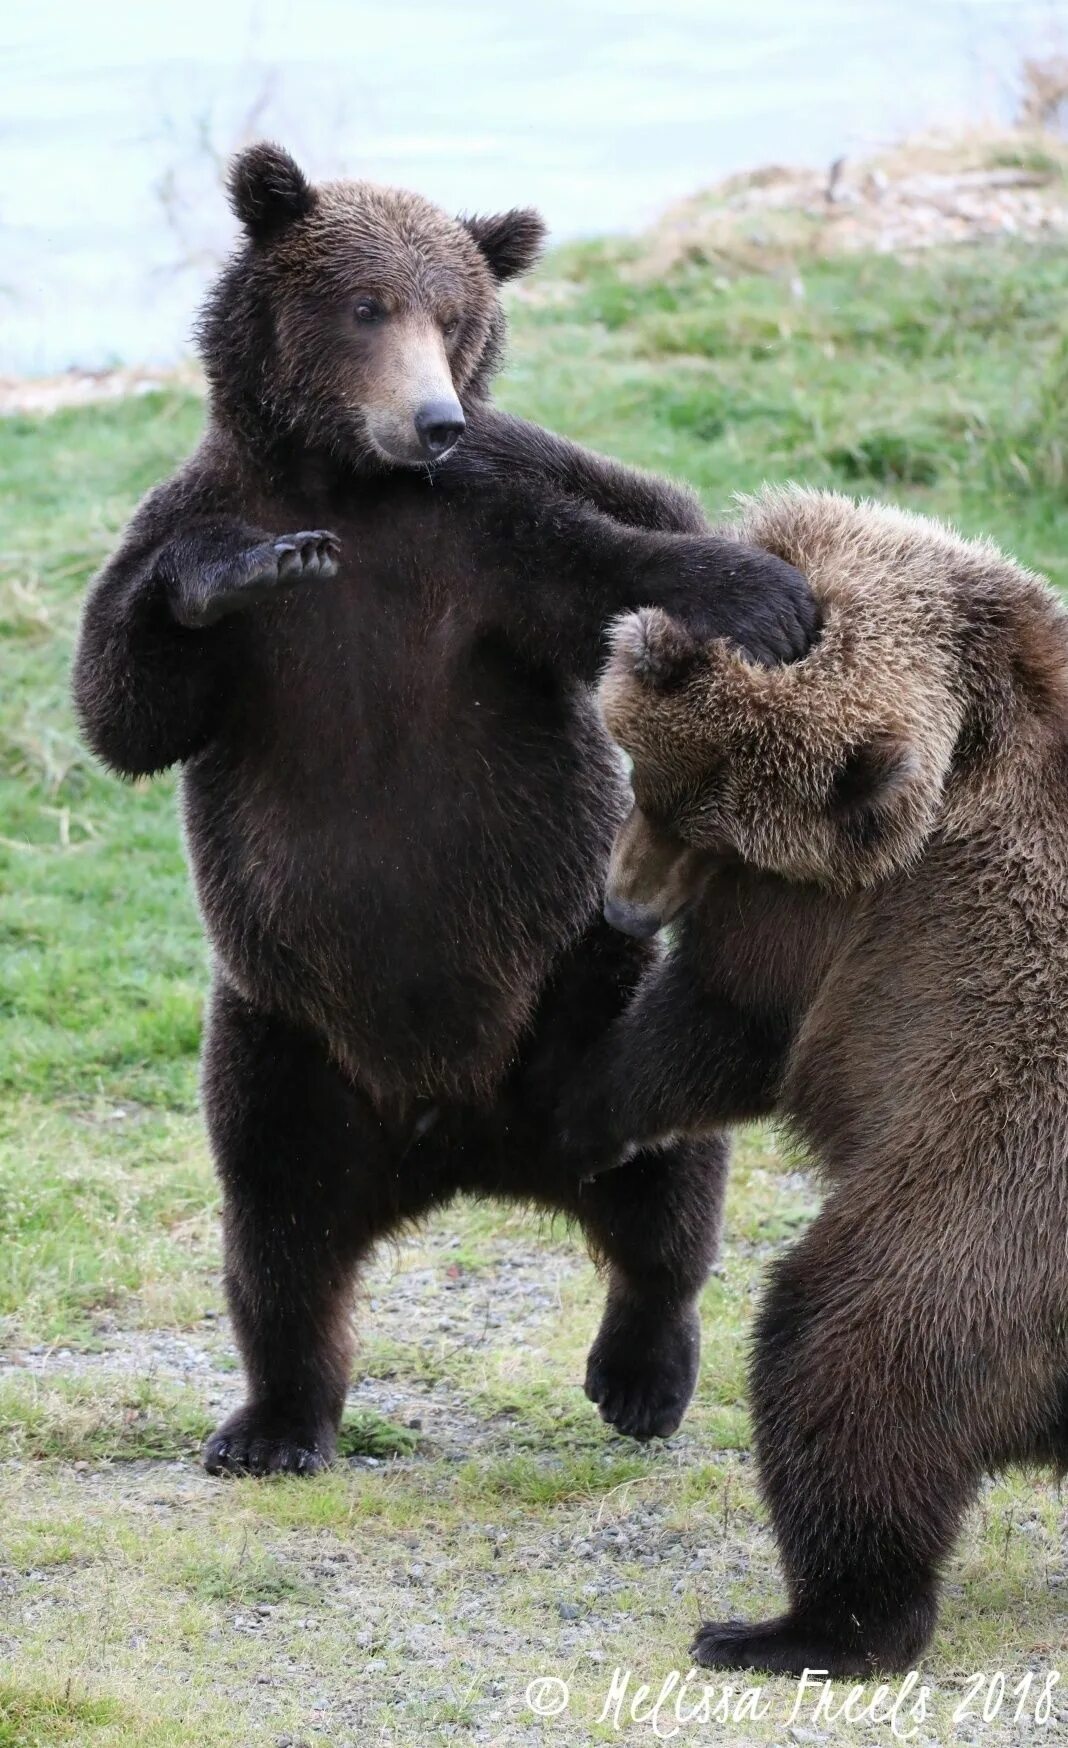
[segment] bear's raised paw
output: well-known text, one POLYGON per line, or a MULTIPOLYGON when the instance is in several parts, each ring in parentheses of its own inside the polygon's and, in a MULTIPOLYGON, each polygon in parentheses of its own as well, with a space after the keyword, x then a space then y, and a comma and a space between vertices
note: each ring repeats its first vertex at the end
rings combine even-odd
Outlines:
POLYGON ((192 566, 182 588, 175 612, 180 622, 193 630, 204 628, 231 614, 252 607, 272 595, 306 581, 331 579, 337 575, 340 546, 338 537, 323 529, 285 535, 234 551, 213 554, 206 564, 192 566))
POLYGON ((700 1350, 700 1326, 696 1312, 689 1306, 682 1311, 628 1310, 611 1309, 589 1355, 584 1392, 597 1407, 602 1419, 617 1431, 641 1441, 672 1436, 681 1423, 695 1388, 700 1350))

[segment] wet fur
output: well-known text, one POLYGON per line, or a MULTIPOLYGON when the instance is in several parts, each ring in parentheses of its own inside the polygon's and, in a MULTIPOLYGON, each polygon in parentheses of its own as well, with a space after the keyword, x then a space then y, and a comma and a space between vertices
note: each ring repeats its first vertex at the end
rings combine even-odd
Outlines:
POLYGON ((824 607, 824 641, 804 662, 772 674, 695 639, 657 613, 621 625, 601 695, 608 727, 634 760, 635 793, 655 823, 645 837, 632 821, 621 883, 645 903, 660 880, 665 835, 706 858, 674 947, 604 1045, 583 1120, 602 1144, 616 1126, 645 1139, 765 1114, 785 1118, 819 1164, 827 1195, 804 1237, 774 1265, 757 1324, 750 1377, 756 1454, 789 1588, 789 1611, 774 1622, 705 1625, 694 1655, 708 1666, 854 1674, 908 1667, 929 1642, 941 1572, 984 1471, 1039 1460, 1065 1467, 1068 1314, 1068 620, 1049 587, 986 543, 965 541, 921 517, 792 489, 747 504, 738 533, 804 569, 824 607))

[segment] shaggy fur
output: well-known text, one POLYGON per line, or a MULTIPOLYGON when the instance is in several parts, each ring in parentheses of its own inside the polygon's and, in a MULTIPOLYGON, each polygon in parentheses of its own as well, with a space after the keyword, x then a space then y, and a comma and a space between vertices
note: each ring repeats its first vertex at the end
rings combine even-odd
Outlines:
POLYGON ((635 809, 615 848, 608 899, 626 924, 682 910, 676 945, 611 1032, 590 1070, 592 1090, 567 1115, 573 1146, 622 1134, 650 1141, 755 1114, 785 1117, 817 1160, 828 1192, 820 1216, 773 1270, 758 1322, 750 1377, 756 1450, 789 1586, 790 1610, 773 1622, 704 1626, 694 1652, 708 1666, 858 1674, 910 1665, 934 1628, 939 1574, 983 1472, 1011 1462, 1068 1460, 1068 619, 1046 583, 994 549, 897 510, 792 489, 747 504, 738 532, 805 570, 824 609, 823 642, 794 668, 763 672, 654 611, 621 623, 601 694, 607 726, 634 762, 635 809))
POLYGON ((260 145, 235 163, 230 190, 246 236, 209 297, 199 331, 211 389, 210 423, 197 453, 142 504, 86 604, 73 682, 86 739, 113 768, 132 777, 180 763, 186 840, 217 971, 204 1056, 204 1105, 224 1193, 227 1291, 248 1378, 248 1401, 207 1443, 209 1469, 311 1472, 330 1460, 349 1375, 351 1296, 357 1270, 379 1238, 462 1190, 520 1196, 576 1216, 609 1274, 609 1303, 586 1386, 612 1425, 641 1437, 671 1432, 686 1408, 697 1368, 696 1297, 716 1250, 724 1151, 718 1140, 639 1155, 619 1171, 585 1187, 557 1149, 552 1113, 576 1062, 621 1010, 649 955, 610 933, 598 915, 608 849, 623 806, 618 769, 589 694, 612 615, 650 601, 670 605, 770 661, 806 649, 817 622, 808 585, 785 563, 709 533, 692 498, 495 412, 486 397, 504 333, 498 285, 535 258, 542 224, 528 211, 457 221, 415 196, 352 181, 312 187, 284 151, 260 145))

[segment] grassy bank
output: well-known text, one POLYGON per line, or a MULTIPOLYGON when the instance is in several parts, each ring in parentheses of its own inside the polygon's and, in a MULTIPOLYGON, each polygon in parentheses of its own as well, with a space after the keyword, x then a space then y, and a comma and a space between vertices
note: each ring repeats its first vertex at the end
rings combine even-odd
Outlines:
MULTIPOLYGON (((496 1207, 458 1210, 379 1263, 370 1282, 343 1467, 315 1484, 209 1483, 193 1461, 200 1434, 239 1387, 221 1305, 215 1193, 196 1110, 195 1064, 207 965, 183 867, 171 781, 122 787, 95 770, 78 746, 66 699, 66 668, 80 596, 138 495, 191 446, 202 418, 192 396, 163 394, 0 424, 0 469, 8 483, 0 526, 0 1247, 0 1615, 0 1744, 177 1745, 366 1741, 588 1742, 618 1738, 598 1716, 617 1663, 651 1684, 684 1662, 689 1633, 699 1615, 774 1607, 777 1571, 747 1463, 742 1344, 767 1256, 807 1217, 811 1192, 762 1131, 745 1138, 732 1187, 726 1255, 705 1299, 706 1354, 698 1399, 682 1435, 646 1450, 607 1435, 577 1388, 600 1297, 591 1270, 565 1233, 496 1207), (523 1700, 528 1681, 549 1673, 572 1683, 571 1712, 540 1728, 523 1700)), ((602 245, 558 254, 519 303, 504 400, 515 409, 628 460, 692 480, 714 511, 767 476, 887 496, 996 536, 1027 562, 1068 583, 1068 260, 1062 252, 990 246, 906 264, 861 256, 760 278, 692 266, 650 282, 636 246, 602 245)), ((940 1740, 955 1740, 949 1717, 972 1670, 1068 1669, 1063 1501, 1047 1480, 1012 1476, 986 1491, 950 1573, 944 1624, 928 1668, 940 1740)), ((681 1740, 786 1742, 791 1692, 771 1683, 766 1722, 683 1732, 681 1740)), ((1008 1706, 994 1723, 961 1726, 961 1741, 1030 1741, 1008 1706)), ((882 1739, 818 1724, 812 1740, 882 1739)))

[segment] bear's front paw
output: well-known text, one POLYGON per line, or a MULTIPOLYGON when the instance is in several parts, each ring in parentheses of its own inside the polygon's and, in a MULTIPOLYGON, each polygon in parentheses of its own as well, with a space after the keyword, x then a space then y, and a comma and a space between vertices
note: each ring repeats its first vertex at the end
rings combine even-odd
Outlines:
POLYGON ((717 632, 732 641, 752 663, 770 667, 803 659, 820 637, 821 611, 808 579, 793 566, 769 553, 755 552, 738 568, 732 587, 725 588, 717 605, 722 620, 717 632))
POLYGON ((203 1448, 202 1457, 205 1468, 211 1475, 254 1475, 293 1474, 307 1477, 317 1474, 331 1466, 336 1449, 336 1433, 330 1425, 314 1427, 300 1423, 283 1422, 277 1414, 248 1404, 237 1410, 209 1437, 203 1448))
POLYGON ((337 536, 323 529, 281 536, 208 561, 186 580, 175 609, 179 622, 192 629, 201 629, 232 613, 251 607, 269 596, 300 583, 316 579, 328 580, 337 575, 340 544, 337 536))
POLYGON ((602 1419, 621 1433, 642 1441, 669 1437, 678 1429, 694 1392, 700 1355, 700 1324, 696 1309, 689 1305, 668 1310, 636 1299, 631 1305, 610 1308, 589 1356, 584 1392, 598 1408, 602 1419))

